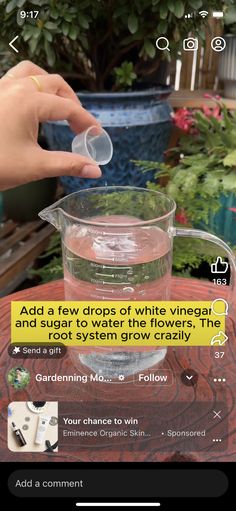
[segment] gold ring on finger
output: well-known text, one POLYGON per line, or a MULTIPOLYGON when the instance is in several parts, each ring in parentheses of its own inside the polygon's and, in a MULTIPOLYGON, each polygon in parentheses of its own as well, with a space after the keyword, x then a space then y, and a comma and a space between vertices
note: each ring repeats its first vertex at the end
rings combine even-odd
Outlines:
POLYGON ((42 91, 42 86, 41 86, 40 82, 36 76, 32 75, 29 76, 29 77, 36 85, 39 92, 42 91))

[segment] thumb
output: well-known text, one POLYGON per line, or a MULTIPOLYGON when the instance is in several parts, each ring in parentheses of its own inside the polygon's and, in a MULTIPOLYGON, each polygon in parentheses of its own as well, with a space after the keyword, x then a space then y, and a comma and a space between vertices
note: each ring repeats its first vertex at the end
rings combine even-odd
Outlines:
POLYGON ((45 177, 53 177, 65 175, 72 176, 76 176, 84 178, 97 178, 101 177, 102 173, 100 168, 95 161, 89 158, 76 154, 68 152, 54 151, 41 150, 43 154, 42 163, 42 172, 45 177))

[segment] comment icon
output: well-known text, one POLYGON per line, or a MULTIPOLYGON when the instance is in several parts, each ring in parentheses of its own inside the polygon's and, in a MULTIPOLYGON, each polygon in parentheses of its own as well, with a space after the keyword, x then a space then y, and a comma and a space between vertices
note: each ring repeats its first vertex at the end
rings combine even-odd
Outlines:
POLYGON ((211 304, 211 309, 213 313, 214 314, 220 316, 224 316, 228 315, 228 311, 229 307, 227 301, 222 298, 216 298, 211 304))

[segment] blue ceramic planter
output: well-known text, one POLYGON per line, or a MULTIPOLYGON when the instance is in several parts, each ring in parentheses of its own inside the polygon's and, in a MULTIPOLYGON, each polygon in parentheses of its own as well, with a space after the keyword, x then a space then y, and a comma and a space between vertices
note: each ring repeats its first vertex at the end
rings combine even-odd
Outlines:
POLYGON ((229 243, 233 246, 236 246, 236 213, 232 212, 227 208, 236 208, 236 196, 234 193, 230 193, 227 195, 222 195, 220 200, 221 204, 221 208, 219 210, 210 220, 210 226, 215 233, 222 238, 225 242, 229 243))
POLYGON ((217 213, 210 216, 208 225, 207 226, 203 223, 198 224, 198 227, 203 229, 208 230, 218 236, 222 239, 227 243, 231 244, 232 246, 236 246, 236 214, 228 209, 231 208, 236 208, 236 196, 234 193, 230 193, 227 195, 221 195, 220 202, 221 206, 217 213))
MULTIPOLYGON (((73 177, 62 177, 61 180, 66 193, 71 193, 79 189, 93 186, 112 185, 131 185, 145 187, 147 180, 154 180, 154 172, 141 173, 130 160, 142 160, 163 161, 163 153, 167 148, 171 130, 171 107, 166 100, 172 88, 161 87, 144 91, 117 93, 79 93, 78 95, 84 107, 94 115, 108 132, 113 142, 114 154, 111 162, 102 168, 103 174, 102 178, 92 180, 73 177)), ((66 122, 49 122, 44 124, 44 132, 50 149, 71 151, 71 143, 74 136, 66 122)))

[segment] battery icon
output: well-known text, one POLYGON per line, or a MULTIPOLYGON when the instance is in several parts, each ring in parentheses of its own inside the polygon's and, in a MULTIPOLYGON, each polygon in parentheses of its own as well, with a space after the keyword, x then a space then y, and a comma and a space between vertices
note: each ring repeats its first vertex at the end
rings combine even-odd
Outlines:
POLYGON ((218 18, 216 19, 223 18, 224 14, 223 11, 214 11, 212 14, 213 18, 218 18))

